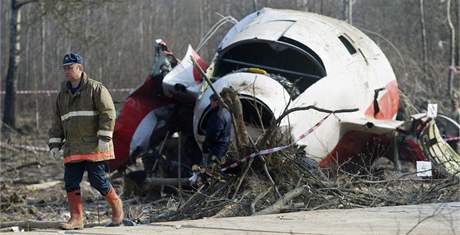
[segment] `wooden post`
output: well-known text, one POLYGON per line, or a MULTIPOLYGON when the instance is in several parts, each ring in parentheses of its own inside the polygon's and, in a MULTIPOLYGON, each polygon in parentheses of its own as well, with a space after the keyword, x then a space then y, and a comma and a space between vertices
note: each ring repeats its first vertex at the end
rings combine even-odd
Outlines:
POLYGON ((233 116, 233 119, 235 123, 235 133, 237 140, 241 146, 240 152, 244 155, 248 153, 249 147, 250 146, 248 133, 245 125, 244 120, 242 105, 237 92, 231 88, 224 88, 221 92, 222 97, 224 101, 229 108, 233 116))
POLYGON ((399 160, 399 151, 398 138, 399 136, 397 131, 395 131, 393 136, 393 140, 394 162, 395 168, 398 172, 401 171, 401 164, 399 160))

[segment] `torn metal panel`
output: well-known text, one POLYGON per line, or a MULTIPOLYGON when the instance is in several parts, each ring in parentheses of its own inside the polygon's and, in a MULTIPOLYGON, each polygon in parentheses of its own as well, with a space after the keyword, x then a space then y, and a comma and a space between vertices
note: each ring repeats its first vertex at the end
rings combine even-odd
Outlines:
POLYGON ((138 149, 146 149, 153 130, 157 124, 158 120, 155 114, 155 110, 164 108, 173 105, 172 100, 162 97, 157 96, 156 92, 161 83, 158 79, 148 76, 143 84, 130 94, 119 113, 116 120, 113 137, 114 141, 114 145, 115 159, 108 161, 109 168, 112 170, 123 168, 127 166, 131 160, 130 156, 138 149))
POLYGON ((196 60, 203 70, 206 70, 208 66, 206 62, 201 58, 193 48, 189 44, 186 54, 180 63, 169 73, 165 76, 162 83, 162 87, 164 92, 166 96, 171 97, 175 97, 179 102, 183 102, 182 97, 193 97, 193 103, 200 94, 201 90, 202 80, 200 75, 196 68, 194 68, 192 63, 191 56, 196 60))
POLYGON ((346 132, 350 130, 354 130, 372 133, 379 134, 388 134, 393 132, 405 122, 402 121, 384 120, 364 118, 351 119, 346 117, 341 120, 341 132, 346 132))
POLYGON ((422 135, 421 140, 422 144, 425 154, 429 159, 443 175, 451 175, 460 178, 460 157, 449 145, 441 136, 439 130, 434 121, 431 121, 426 129, 422 135))

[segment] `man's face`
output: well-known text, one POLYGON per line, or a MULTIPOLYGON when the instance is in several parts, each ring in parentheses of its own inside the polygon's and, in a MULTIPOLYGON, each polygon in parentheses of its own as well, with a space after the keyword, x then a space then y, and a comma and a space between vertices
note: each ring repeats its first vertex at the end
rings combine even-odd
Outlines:
POLYGON ((215 109, 218 105, 218 102, 215 100, 211 99, 210 106, 211 104, 211 109, 215 109))
POLYGON ((81 78, 82 69, 80 64, 72 64, 70 65, 65 65, 63 66, 65 78, 69 81, 76 81, 81 78))

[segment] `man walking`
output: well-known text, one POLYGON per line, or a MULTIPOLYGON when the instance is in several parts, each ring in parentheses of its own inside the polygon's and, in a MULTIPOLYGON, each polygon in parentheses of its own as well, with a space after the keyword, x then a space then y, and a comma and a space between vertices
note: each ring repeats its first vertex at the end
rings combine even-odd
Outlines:
POLYGON ((84 228, 83 219, 83 206, 80 185, 84 172, 88 171, 88 178, 92 187, 96 188, 106 199, 112 209, 112 226, 121 225, 123 218, 123 204, 108 179, 106 173, 106 165, 105 160, 114 159, 112 136, 115 120, 115 109, 111 96, 108 91, 100 82, 90 79, 83 69, 83 59, 79 54, 71 53, 64 56, 63 67, 66 80, 62 85, 55 104, 55 111, 53 115, 53 124, 49 131, 49 142, 50 154, 55 158, 63 152, 65 169, 64 174, 65 188, 67 195, 71 217, 69 221, 61 225, 64 230, 84 228))

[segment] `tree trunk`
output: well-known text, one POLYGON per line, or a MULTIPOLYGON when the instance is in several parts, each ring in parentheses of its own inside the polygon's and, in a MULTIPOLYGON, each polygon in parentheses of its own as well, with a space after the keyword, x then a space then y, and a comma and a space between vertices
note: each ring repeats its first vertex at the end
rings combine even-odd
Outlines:
MULTIPOLYGON (((3 75, 3 47, 0 42, 0 79, 3 75)), ((0 39, 4 38, 3 37, 2 23, 1 25, 0 23, 0 39)), ((0 1, 0 12, 4 12, 3 9, 3 5, 4 1, 0 1)), ((7 14, 3 14, 1 15, 0 16, 0 22, 4 22, 4 15, 6 15, 7 14)), ((2 85, 1 83, 0 85, 2 85)), ((1 97, 1 93, 0 95, 1 97)))
POLYGON ((420 12, 420 20, 422 36, 422 42, 423 48, 422 52, 423 66, 423 72, 424 80, 426 80, 427 74, 427 66, 428 62, 427 55, 427 49, 426 30, 425 24, 424 5, 424 0, 420 0, 419 2, 420 12))
POLYGON ((222 97, 224 101, 230 109, 233 116, 233 120, 235 125, 235 136, 237 139, 237 143, 239 143, 241 148, 240 152, 243 156, 247 154, 250 149, 249 146, 250 146, 249 137, 244 121, 242 105, 239 98, 238 93, 231 88, 224 88, 221 93, 222 97))
MULTIPOLYGON (((41 78, 40 87, 43 87, 45 80, 45 67, 46 39, 45 41, 46 35, 46 22, 44 18, 43 17, 41 24, 41 33, 40 37, 41 49, 41 64, 40 68, 41 78)), ((40 117, 41 116, 37 115, 37 130, 39 130, 40 126, 40 117)), ((44 6, 42 3, 41 8, 42 6, 42 12, 44 12, 44 6)), ((38 97, 36 100, 38 101, 38 97)))
POLYGON ((348 0, 348 6, 347 12, 348 14, 347 21, 351 26, 352 24, 352 10, 353 0, 348 0))
POLYGON ((16 96, 15 79, 18 65, 20 61, 20 28, 21 16, 19 7, 17 5, 17 0, 11 0, 11 5, 10 30, 10 39, 9 60, 6 80, 5 81, 5 96, 4 100, 3 121, 2 130, 4 134, 10 131, 8 127, 12 128, 16 128, 15 115, 15 102, 16 96))
POLYGON ((447 0, 447 18, 451 36, 450 45, 450 62, 448 78, 448 93, 451 98, 452 98, 453 92, 452 85, 453 87, 454 68, 455 64, 455 30, 452 21, 450 12, 451 6, 451 0, 447 0))
POLYGON ((320 14, 324 14, 324 5, 323 0, 321 0, 320 3, 320 14))
MULTIPOLYGON (((459 66, 460 66, 460 29, 458 33, 459 36, 459 40, 457 40, 457 50, 456 65, 459 66)), ((456 1, 457 5, 457 13, 456 11, 457 17, 457 28, 460 28, 460 0, 458 0, 456 1)))

